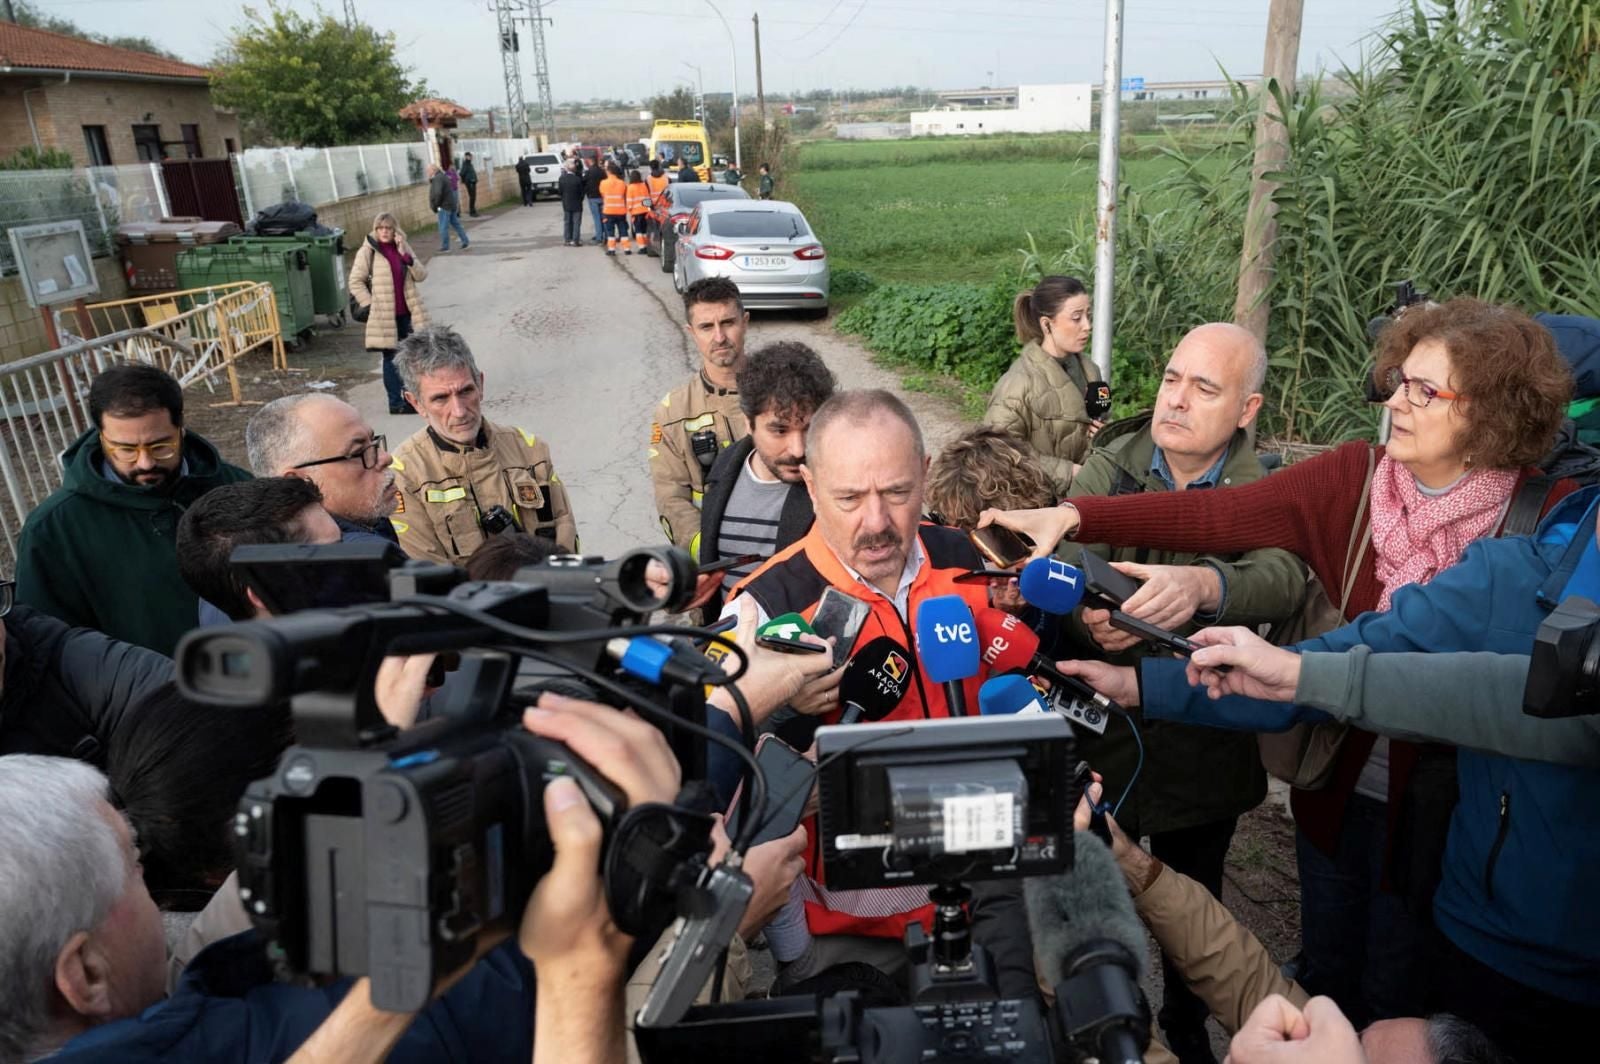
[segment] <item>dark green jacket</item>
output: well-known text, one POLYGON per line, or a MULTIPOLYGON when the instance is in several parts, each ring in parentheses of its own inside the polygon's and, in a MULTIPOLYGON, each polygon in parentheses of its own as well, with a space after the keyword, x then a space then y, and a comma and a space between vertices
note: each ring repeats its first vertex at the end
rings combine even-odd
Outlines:
POLYGON ((474 164, 470 159, 463 162, 459 170, 459 177, 462 182, 469 185, 475 185, 478 181, 478 176, 474 164))
POLYGON ((17 600, 70 625, 96 629, 117 640, 139 645, 171 657, 179 637, 196 626, 198 599, 178 575, 174 538, 179 518, 190 504, 214 487, 251 478, 246 471, 224 463, 213 445, 193 432, 185 433, 183 451, 189 472, 166 491, 110 481, 101 473, 104 461, 97 430, 89 430, 63 454, 64 484, 27 517, 17 547, 17 600))
MULTIPOLYGON (((1144 721, 1137 716, 1146 753, 1137 785, 1117 817, 1129 834, 1171 831, 1237 816, 1258 804, 1265 795, 1265 780, 1254 735, 1160 721, 1144 721)), ((1305 592, 1305 568, 1298 558, 1284 550, 1264 549, 1239 555, 1213 556, 1094 545, 1089 548, 1105 559, 1155 565, 1213 565, 1225 583, 1221 615, 1212 618, 1198 616, 1183 631, 1210 624, 1271 625, 1299 612, 1305 592)), ((1168 490, 1150 468, 1155 450, 1148 414, 1113 422, 1100 431, 1067 496, 1106 496, 1168 490)), ((1130 778, 1137 760, 1137 749, 1126 721, 1112 720, 1103 736, 1080 733, 1080 754, 1106 777, 1106 794, 1114 802, 1130 778)), ((1252 482, 1265 474, 1243 429, 1235 434, 1217 486, 1252 482)), ((1106 658, 1075 617, 1065 627, 1069 651, 1086 658, 1106 658)), ((1142 646, 1107 658, 1117 664, 1131 664, 1149 652, 1142 646)), ((1064 551, 1066 561, 1077 563, 1077 544, 1064 551)))

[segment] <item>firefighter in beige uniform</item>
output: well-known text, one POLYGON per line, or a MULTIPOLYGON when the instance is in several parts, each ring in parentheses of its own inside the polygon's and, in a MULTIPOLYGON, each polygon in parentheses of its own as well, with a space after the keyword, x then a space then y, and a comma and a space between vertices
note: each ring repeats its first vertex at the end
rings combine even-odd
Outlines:
POLYGON ((685 293, 686 329, 703 357, 700 372, 662 398, 652 422, 648 457, 661 526, 673 544, 686 549, 698 560, 701 501, 706 475, 721 450, 749 433, 748 422, 739 405, 735 378, 745 363, 745 336, 749 319, 734 283, 723 278, 709 278, 693 283, 685 293))
POLYGON ((578 536, 567 492, 555 471, 548 446, 526 429, 491 424, 482 417, 483 377, 461 337, 445 326, 431 326, 404 340, 394 359, 410 401, 428 424, 396 449, 393 467, 401 501, 396 523, 401 546, 411 558, 461 565, 489 536, 511 528, 552 540, 566 552, 578 550, 578 536))

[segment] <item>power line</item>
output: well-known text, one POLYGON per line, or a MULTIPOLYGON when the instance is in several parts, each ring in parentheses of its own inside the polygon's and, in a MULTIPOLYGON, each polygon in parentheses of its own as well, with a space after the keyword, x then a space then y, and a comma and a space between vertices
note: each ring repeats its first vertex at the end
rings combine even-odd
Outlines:
POLYGON ((850 18, 832 38, 816 52, 807 57, 804 61, 814 60, 825 52, 835 43, 853 26, 867 5, 867 0, 861 0, 860 4, 850 18))
POLYGON ((829 20, 842 4, 845 0, 837 0, 822 19, 797 37, 783 43, 794 43, 800 40, 814 32, 829 20))

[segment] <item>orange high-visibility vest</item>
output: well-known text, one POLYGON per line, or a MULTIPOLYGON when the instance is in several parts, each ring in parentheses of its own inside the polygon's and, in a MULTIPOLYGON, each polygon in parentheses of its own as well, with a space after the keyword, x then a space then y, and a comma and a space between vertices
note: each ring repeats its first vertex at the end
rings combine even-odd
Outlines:
POLYGON ((649 211, 648 201, 651 195, 651 190, 648 184, 643 182, 629 183, 626 188, 627 204, 627 210, 630 215, 642 215, 649 211))
POLYGON ((608 177, 601 182, 600 189, 603 200, 603 214, 610 216, 626 216, 627 212, 626 196, 627 186, 625 182, 618 178, 608 177))

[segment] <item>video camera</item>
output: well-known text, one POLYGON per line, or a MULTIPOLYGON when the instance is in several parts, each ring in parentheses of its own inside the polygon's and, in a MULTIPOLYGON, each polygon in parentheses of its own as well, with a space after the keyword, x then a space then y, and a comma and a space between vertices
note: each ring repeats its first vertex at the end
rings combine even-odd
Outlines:
MULTIPOLYGON (((1411 307, 1429 303, 1432 298, 1429 293, 1418 290, 1412 280, 1408 279, 1394 284, 1395 294, 1394 302, 1382 313, 1369 320, 1366 327, 1367 339, 1375 344, 1383 331, 1411 307)), ((1369 366, 1366 373, 1365 386, 1365 396, 1367 401, 1374 404, 1387 402, 1391 394, 1390 390, 1377 378, 1375 366, 1369 366)))
POLYGON ((1523 701, 1525 714, 1545 718, 1558 718, 1600 713, 1600 607, 1588 598, 1573 596, 1563 600, 1544 620, 1536 634, 1523 701))
MULTIPOLYGON (((297 737, 273 775, 248 787, 236 817, 241 901, 266 938, 281 975, 369 975, 374 1005, 394 1012, 421 1009, 445 977, 515 928, 531 892, 554 858, 541 804, 544 787, 560 776, 576 779, 606 829, 604 876, 608 903, 619 928, 645 938, 660 934, 683 908, 736 925, 751 891, 735 860, 708 868, 710 815, 678 804, 630 807, 621 791, 563 745, 525 732, 518 721, 526 697, 510 697, 523 657, 558 667, 565 692, 640 710, 660 723, 690 780, 703 775, 705 729, 702 685, 735 679, 697 653, 673 657, 670 645, 646 636, 679 630, 645 624, 652 609, 679 609, 694 590, 694 567, 683 551, 635 550, 611 562, 563 555, 521 570, 508 582, 470 582, 455 568, 410 562, 388 571, 389 601, 193 631, 176 648, 178 685, 187 697, 226 709, 261 709, 289 702, 297 737), (385 656, 455 651, 474 659, 471 712, 399 731, 383 721, 373 684, 385 656), (652 587, 649 570, 657 562, 666 572, 665 588, 652 587)), ((304 567, 308 558, 337 554, 351 572, 380 563, 386 544, 249 547, 253 570, 304 567)), ((676 964, 698 987, 715 959, 690 950, 676 964)))
MULTIPOLYGON (((1083 1002, 1071 1018, 1048 1019, 1035 1000, 1001 999, 984 950, 972 942, 967 909, 971 896, 961 879, 1013 879, 1071 872, 1076 850, 1071 820, 1083 779, 1075 771, 1072 725, 1057 713, 827 726, 816 731, 823 868, 828 891, 929 884, 935 911, 932 936, 916 921, 906 930, 911 992, 909 1005, 869 1007, 854 990, 822 997, 795 996, 691 1008, 680 1022, 664 1026, 636 1025, 635 1040, 645 1064, 688 1059, 712 1045, 730 1060, 746 1049, 769 1064, 947 1061, 1003 1059, 1033 1064, 1089 1056, 1103 1029, 1120 1028, 1128 1018, 1083 1002)), ((1135 977, 1123 1001, 1138 997, 1135 977)), ((1118 873, 1113 886, 1126 897, 1118 873)))

